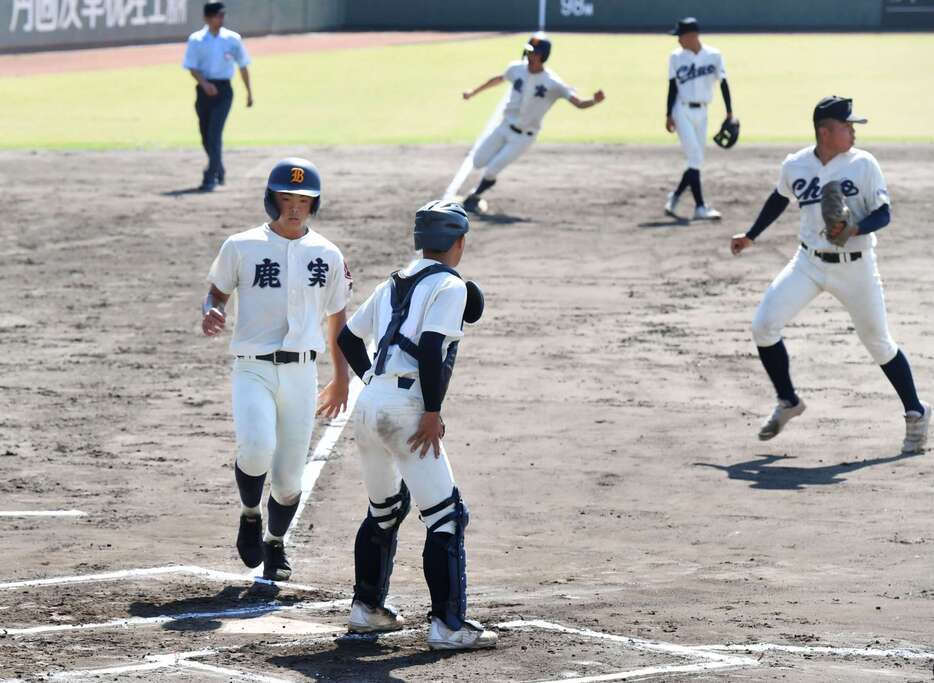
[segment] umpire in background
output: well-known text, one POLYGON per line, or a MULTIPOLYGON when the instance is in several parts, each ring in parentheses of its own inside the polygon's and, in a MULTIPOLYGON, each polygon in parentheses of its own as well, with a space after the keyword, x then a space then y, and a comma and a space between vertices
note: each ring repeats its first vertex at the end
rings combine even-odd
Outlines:
POLYGON ((183 65, 197 81, 195 110, 198 116, 202 143, 209 160, 199 191, 211 192, 217 184, 223 185, 225 181, 225 171, 222 161, 222 132, 233 101, 231 82, 237 64, 247 92, 247 107, 252 107, 253 101, 249 72, 247 68, 251 61, 239 34, 223 27, 225 16, 225 5, 221 2, 209 2, 204 5, 205 27, 191 34, 188 40, 183 65))

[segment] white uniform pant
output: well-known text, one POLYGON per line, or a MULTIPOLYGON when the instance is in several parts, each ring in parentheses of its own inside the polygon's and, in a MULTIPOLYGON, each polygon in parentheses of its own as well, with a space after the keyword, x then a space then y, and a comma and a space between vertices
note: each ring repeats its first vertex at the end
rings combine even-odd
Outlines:
POLYGON ((483 179, 495 180, 498 174, 511 163, 518 159, 535 141, 537 134, 518 133, 511 129, 508 123, 504 121, 482 140, 474 151, 473 162, 474 168, 483 169, 483 179))
POLYGON ((828 292, 840 301, 849 313, 859 338, 877 364, 884 365, 894 358, 898 349, 888 329, 882 282, 877 266, 874 250, 863 251, 861 259, 851 262, 827 263, 822 261, 811 252, 800 246, 798 252, 769 286, 754 316, 752 328, 756 346, 771 346, 781 341, 783 328, 812 300, 823 291, 828 292))
MULTIPOLYGON (((451 496, 454 486, 453 474, 442 444, 440 456, 436 458, 431 446, 424 458, 420 457, 420 449, 413 453, 407 441, 417 430, 424 411, 424 406, 417 379, 415 385, 407 390, 397 387, 397 378, 384 376, 374 378, 363 388, 357 401, 353 419, 365 486, 370 500, 379 504, 398 493, 404 480, 417 509, 424 510, 436 505, 451 496)), ((452 510, 450 506, 423 519, 428 527, 452 510)), ((435 531, 455 533, 454 521, 449 521, 435 531)), ((370 508, 374 516, 386 515, 390 510, 370 508)))
POLYGON ((692 109, 686 104, 678 101, 673 108, 672 117, 675 121, 676 129, 682 148, 687 159, 687 168, 701 170, 704 158, 704 150, 707 133, 707 105, 692 109))
POLYGON ((236 358, 234 362, 232 374, 232 406, 237 448, 236 463, 244 473, 251 476, 262 476, 271 470, 271 495, 282 505, 292 505, 300 498, 302 476, 306 462, 315 419, 317 387, 316 362, 278 364, 267 361, 236 358))

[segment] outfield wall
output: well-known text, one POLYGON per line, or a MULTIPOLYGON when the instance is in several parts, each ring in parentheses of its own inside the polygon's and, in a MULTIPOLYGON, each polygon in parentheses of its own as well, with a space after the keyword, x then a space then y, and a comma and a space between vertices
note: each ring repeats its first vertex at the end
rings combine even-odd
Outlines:
MULTIPOLYGON (((546 0, 545 22, 549 30, 580 31, 655 31, 670 27, 677 17, 695 15, 707 31, 836 31, 934 30, 934 0, 546 0)), ((451 30, 532 31, 539 27, 539 0, 227 0, 229 27, 245 35, 336 30, 451 30)), ((0 0, 0 52, 181 41, 202 25, 202 0, 0 0)))

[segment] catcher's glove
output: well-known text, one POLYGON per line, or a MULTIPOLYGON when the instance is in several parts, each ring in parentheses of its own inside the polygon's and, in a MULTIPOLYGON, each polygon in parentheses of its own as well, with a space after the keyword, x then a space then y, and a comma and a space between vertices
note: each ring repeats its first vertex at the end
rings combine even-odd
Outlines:
POLYGON ((850 237, 858 233, 858 225, 851 223, 851 214, 845 202, 845 198, 839 181, 832 181, 827 183, 822 187, 821 206, 821 212, 825 227, 822 233, 828 241, 841 248, 850 237))
POLYGON ((713 137, 713 141, 722 148, 727 149, 735 145, 738 140, 740 129, 740 124, 739 120, 731 117, 727 117, 722 124, 717 134, 713 137))

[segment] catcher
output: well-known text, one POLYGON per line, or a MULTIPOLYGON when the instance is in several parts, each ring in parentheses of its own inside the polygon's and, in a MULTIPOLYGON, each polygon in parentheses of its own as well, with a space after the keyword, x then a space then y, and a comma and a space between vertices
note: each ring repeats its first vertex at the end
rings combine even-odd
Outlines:
POLYGON ((906 425, 902 453, 910 454, 923 452, 931 418, 931 405, 918 398, 909 362, 890 335, 887 323, 883 289, 874 250, 877 239, 874 233, 890 223, 890 199, 879 164, 871 154, 854 147, 855 135, 854 125, 868 122, 852 113, 852 100, 834 96, 822 99, 812 112, 816 143, 788 156, 782 165, 777 185, 749 231, 732 236, 731 253, 739 256, 784 210, 793 199, 800 208, 799 248, 791 261, 771 283, 754 316, 752 330, 760 359, 777 393, 778 403, 759 431, 759 440, 768 440, 780 433, 788 421, 804 412, 806 403, 797 395, 790 377, 789 358, 782 337, 783 328, 816 296, 826 290, 841 302, 849 313, 858 337, 894 387, 903 405, 906 425))

